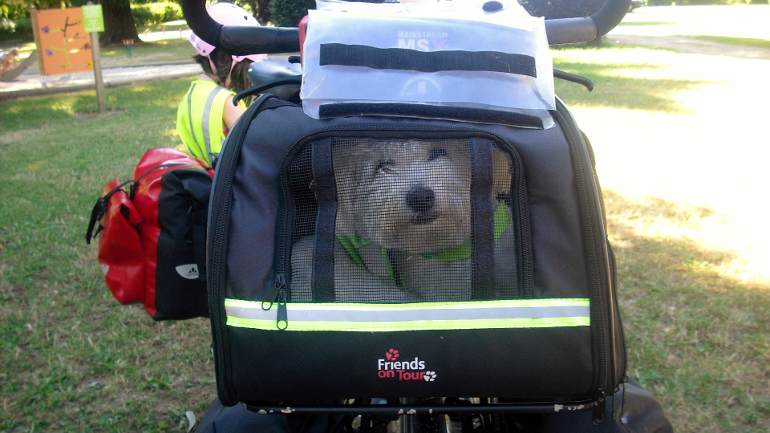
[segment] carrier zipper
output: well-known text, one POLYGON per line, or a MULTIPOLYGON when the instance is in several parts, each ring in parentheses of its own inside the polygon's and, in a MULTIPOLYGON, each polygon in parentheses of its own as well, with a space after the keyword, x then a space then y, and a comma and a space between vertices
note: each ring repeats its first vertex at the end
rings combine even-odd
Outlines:
MULTIPOLYGON (((619 309, 619 305, 617 303, 616 287, 617 277, 617 266, 616 257, 612 246, 608 241, 607 245, 611 263, 611 270, 612 292, 616 293, 613 298, 615 302, 614 308, 619 309)), ((625 392, 625 382, 627 382, 628 378, 626 374, 628 357, 627 352, 627 347, 623 342, 622 352, 623 357, 622 361, 621 370, 624 376, 623 383, 624 394, 625 392)), ((620 335, 620 341, 625 342, 625 337, 622 319, 619 313, 617 316, 618 322, 618 327, 616 330, 620 335)))
POLYGON ((277 303, 278 303, 276 325, 278 329, 282 331, 286 329, 288 326, 287 305, 286 307, 287 299, 287 290, 285 284, 279 291, 277 303))
POLYGON ((288 326, 288 321, 286 304, 287 300, 287 287, 285 273, 280 273, 276 275, 276 280, 272 289, 264 299, 262 303, 262 309, 266 311, 270 310, 273 305, 277 303, 277 314, 276 325, 279 330, 285 330, 288 326))
MULTIPOLYGON (((591 168, 599 199, 599 209, 603 228, 605 233, 607 233, 607 225, 605 204, 601 185, 595 167, 595 154, 592 146, 586 134, 581 131, 581 135, 585 141, 589 154, 589 159, 591 163, 591 168)), ((615 253, 608 239, 606 245, 610 270, 609 290, 614 310, 618 311, 619 307, 617 299, 616 289, 617 277, 617 269, 615 253)), ((613 368, 617 368, 618 360, 614 358, 617 354, 614 337, 619 333, 620 341, 625 342, 622 319, 619 314, 613 314, 610 318, 613 322, 613 337, 612 344, 613 368), (617 318, 617 323, 614 322, 617 318)), ((624 343, 622 349, 622 358, 620 368, 624 375, 627 367, 627 350, 624 343)), ((613 376, 616 370, 613 372, 613 376)))
MULTIPOLYGON (((526 209, 527 205, 522 158, 513 146, 499 135, 477 129, 411 125, 405 126, 372 124, 363 124, 359 125, 344 125, 322 128, 306 134, 298 139, 285 154, 279 173, 282 199, 282 216, 279 222, 278 239, 278 245, 276 253, 276 278, 280 275, 286 275, 286 263, 288 259, 287 237, 288 213, 289 204, 286 189, 284 172, 289 156, 293 154, 297 148, 319 135, 335 132, 355 131, 408 132, 457 132, 490 139, 498 143, 503 143, 508 147, 516 165, 517 201, 515 220, 517 224, 519 243, 521 247, 519 252, 521 268, 520 280, 524 298, 532 298, 534 284, 531 260, 531 243, 529 231, 529 218, 526 209)), ((288 296, 290 300, 291 284, 289 280, 288 289, 288 296)))
MULTIPOLYGON (((570 147, 574 163, 573 167, 576 172, 577 187, 581 206, 581 211, 586 238, 589 272, 593 294, 590 299, 597 301, 595 307, 592 301, 591 316, 592 324, 595 320, 598 335, 599 363, 600 374, 598 386, 598 393, 600 397, 597 401, 597 408, 605 404, 604 400, 610 380, 610 375, 615 375, 610 370, 611 363, 608 358, 615 355, 608 353, 608 345, 614 349, 614 340, 613 329, 610 329, 610 336, 605 330, 604 299, 598 260, 599 256, 596 246, 597 241, 592 224, 591 211, 591 205, 587 195, 586 174, 582 163, 584 159, 580 151, 579 141, 575 134, 576 127, 561 101, 557 99, 557 109, 554 113, 557 121, 562 127, 570 147)), ((610 299, 609 306, 609 316, 610 327, 614 329, 612 309, 614 300, 610 299)))
MULTIPOLYGON (((228 350, 224 347, 227 343, 224 333, 226 326, 222 313, 222 304, 220 304, 219 290, 222 283, 222 260, 225 254, 226 245, 226 237, 229 225, 227 218, 230 211, 233 178, 236 164, 250 121, 260 112, 265 103, 271 96, 266 94, 254 102, 240 118, 229 135, 230 139, 235 139, 230 147, 223 144, 223 151, 219 164, 220 168, 227 167, 220 185, 217 181, 221 176, 215 176, 215 183, 212 187, 212 203, 216 202, 213 197, 219 198, 222 204, 217 210, 216 225, 210 235, 210 261, 207 265, 208 273, 209 300, 213 337, 217 353, 215 357, 218 378, 217 383, 220 398, 226 396, 230 399, 223 399, 224 404, 234 404, 238 401, 233 399, 226 372, 225 365, 229 363, 228 350), (225 161, 224 156, 230 157, 225 161), (238 135, 233 134, 237 130, 238 135)), ((209 206, 209 221, 212 221, 213 207, 209 206)))
POLYGON ((280 273, 276 275, 276 280, 273 287, 269 293, 265 297, 263 301, 261 306, 263 310, 267 311, 271 309, 274 303, 278 300, 278 296, 282 288, 285 288, 286 284, 286 279, 284 273, 280 273), (266 304, 269 302, 268 306, 266 304))
POLYGON ((573 165, 576 172, 576 177, 578 185, 578 191, 581 204, 581 211, 584 221, 584 227, 588 249, 588 263, 590 274, 594 280, 594 294, 592 298, 597 300, 598 307, 592 308, 592 321, 596 320, 599 337, 599 365, 601 373, 599 384, 599 391, 600 395, 605 392, 608 380, 607 345, 607 337, 604 330, 605 326, 604 314, 601 308, 603 304, 603 298, 599 281, 599 273, 595 248, 595 237, 590 222, 590 211, 585 182, 585 173, 581 164, 582 160, 579 150, 577 140, 572 130, 572 125, 567 123, 565 117, 559 109, 563 109, 563 105, 557 105, 556 118, 563 130, 570 146, 574 161, 573 165))

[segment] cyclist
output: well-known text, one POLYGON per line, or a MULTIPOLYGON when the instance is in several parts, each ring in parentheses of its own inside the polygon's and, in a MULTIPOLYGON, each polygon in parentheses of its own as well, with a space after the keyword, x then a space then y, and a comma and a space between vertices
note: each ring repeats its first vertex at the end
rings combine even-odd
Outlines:
MULTIPOLYGON (((213 164, 214 157, 220 152, 222 141, 247 106, 242 102, 234 106, 233 98, 237 92, 249 87, 246 71, 251 63, 266 58, 265 54, 238 56, 208 44, 193 33, 188 39, 199 54, 193 57, 203 70, 193 82, 178 107, 176 128, 183 143, 190 154, 213 164)), ((234 26, 260 26, 255 18, 241 7, 228 3, 218 3, 206 8, 212 19, 223 25, 234 26)))

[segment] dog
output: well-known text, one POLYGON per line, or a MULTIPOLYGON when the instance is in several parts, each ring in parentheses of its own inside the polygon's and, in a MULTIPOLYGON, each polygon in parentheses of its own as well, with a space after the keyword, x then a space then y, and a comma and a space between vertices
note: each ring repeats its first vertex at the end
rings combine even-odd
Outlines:
MULTIPOLYGON (((353 144, 336 144, 333 153, 333 165, 336 178, 337 200, 334 282, 336 302, 389 302, 454 301, 471 299, 471 154, 468 140, 366 140, 353 144)), ((509 208, 502 198, 511 196, 511 159, 501 150, 495 148, 491 200, 496 204, 495 219, 505 226, 496 227, 495 255, 498 292, 515 292, 516 274, 514 232, 509 208)), ((311 300, 313 236, 295 243, 292 253, 291 300, 311 300)))

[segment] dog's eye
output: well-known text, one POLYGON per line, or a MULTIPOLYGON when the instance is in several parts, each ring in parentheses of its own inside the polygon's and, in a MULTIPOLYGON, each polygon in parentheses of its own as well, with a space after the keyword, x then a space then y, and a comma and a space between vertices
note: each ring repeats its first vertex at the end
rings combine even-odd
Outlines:
POLYGON ((428 159, 428 161, 432 161, 441 157, 447 156, 447 151, 443 148, 438 148, 438 147, 432 149, 428 159))
POLYGON ((379 161, 375 169, 375 173, 389 173, 392 171, 392 167, 395 163, 391 160, 382 160, 384 161, 379 161))

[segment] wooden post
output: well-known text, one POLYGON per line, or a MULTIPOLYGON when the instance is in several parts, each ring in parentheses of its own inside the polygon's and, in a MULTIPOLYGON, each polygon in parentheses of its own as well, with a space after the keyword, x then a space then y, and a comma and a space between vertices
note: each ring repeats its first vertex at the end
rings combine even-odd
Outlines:
POLYGON ((99 113, 102 114, 106 113, 106 102, 104 85, 100 60, 100 49, 98 32, 91 32, 90 37, 92 53, 94 74, 98 105, 99 113))
POLYGON ((35 6, 30 6, 30 17, 33 34, 34 41, 36 45, 36 50, 37 62, 39 71, 42 78, 45 74, 43 59, 43 50, 41 46, 40 39, 38 21, 37 15, 38 11, 35 6))
MULTIPOLYGON (((95 80, 95 84, 97 96, 98 109, 100 114, 106 113, 106 103, 104 85, 101 66, 100 57, 99 35, 97 31, 90 31, 90 41, 92 53, 93 68, 95 80)), ((93 1, 88 1, 86 5, 93 6, 93 1)), ((103 25, 98 26, 103 29, 103 25)), ((89 23, 90 26, 93 23, 89 23)), ((94 29, 86 29, 90 30, 94 29)))

